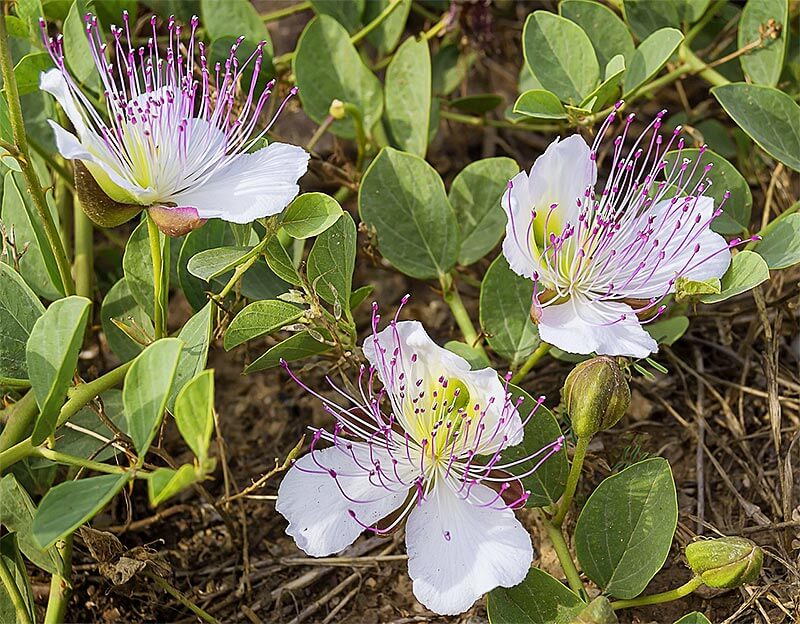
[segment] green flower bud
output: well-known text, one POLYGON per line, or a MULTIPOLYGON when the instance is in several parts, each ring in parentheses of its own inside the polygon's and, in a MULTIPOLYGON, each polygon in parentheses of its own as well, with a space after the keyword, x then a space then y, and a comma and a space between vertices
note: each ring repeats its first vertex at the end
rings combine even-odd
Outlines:
POLYGON ((329 108, 329 112, 330 116, 337 120, 343 119, 346 115, 346 111, 344 105, 342 101, 338 99, 334 99, 331 103, 329 108))
POLYGON ((74 160, 75 184, 77 196, 82 209, 92 222, 101 227, 111 228, 123 224, 138 214, 145 207, 140 205, 121 203, 116 201, 109 197, 101 187, 83 162, 79 160, 74 160))
POLYGON ((599 356, 578 364, 568 376, 563 387, 562 396, 573 425, 573 429, 578 438, 587 438, 616 424, 626 411, 630 403, 630 390, 627 382, 615 359, 607 356, 599 356))
POLYGON ((739 537, 725 537, 713 539, 703 539, 689 544, 685 550, 685 555, 691 569, 703 582, 706 586, 716 588, 734 588, 753 581, 757 578, 760 573, 763 562, 763 552, 755 543, 748 539, 739 537))

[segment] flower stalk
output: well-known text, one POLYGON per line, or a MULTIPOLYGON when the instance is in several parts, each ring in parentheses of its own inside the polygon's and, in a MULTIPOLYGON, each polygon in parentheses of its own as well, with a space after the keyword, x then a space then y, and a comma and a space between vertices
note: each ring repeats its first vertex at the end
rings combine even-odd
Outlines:
POLYGON ((584 437, 577 440, 572 463, 563 495, 556 514, 553 518, 552 523, 557 527, 561 527, 575 494, 588 447, 591 438, 584 437))
POLYGON ((164 259, 168 252, 169 240, 165 239, 162 246, 161 235, 157 225, 148 212, 146 218, 153 273, 154 321, 155 340, 167 336, 168 281, 169 277, 168 269, 164 270, 165 264, 168 268, 168 259, 164 259))
POLYGON ((548 354, 552 346, 543 342, 533 352, 522 365, 512 378, 511 383, 515 385, 522 381, 525 377, 536 365, 540 360, 548 354))
POLYGON ((543 522, 549 538, 552 543, 560 564, 571 589, 586 601, 586 593, 577 568, 568 547, 560 526, 555 524, 554 522, 543 517, 543 522))
POLYGON ((675 589, 655 594, 642 596, 633 599, 613 601, 611 605, 615 611, 626 608, 659 604, 676 600, 684 597, 690 594, 704 584, 700 577, 695 577, 686 583, 675 589))
POLYGON ((83 210, 78 195, 73 196, 74 255, 73 262, 76 286, 76 294, 92 300, 94 266, 93 224, 83 210))
POLYGON ((440 282, 443 298, 450 308, 457 324, 467 344, 485 355, 485 350, 480 342, 480 338, 464 305, 457 288, 454 277, 452 273, 440 275, 440 282))

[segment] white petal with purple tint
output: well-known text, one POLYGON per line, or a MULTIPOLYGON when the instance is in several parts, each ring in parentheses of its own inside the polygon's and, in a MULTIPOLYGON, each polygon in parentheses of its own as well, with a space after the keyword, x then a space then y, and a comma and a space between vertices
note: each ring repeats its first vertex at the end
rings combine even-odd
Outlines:
MULTIPOLYGON (((382 536, 407 521, 406 540, 415 594, 424 605, 439 613, 454 614, 468 609, 482 594, 498 586, 511 586, 524 580, 532 558, 531 538, 514 516, 514 509, 524 506, 531 492, 524 491, 520 478, 535 473, 563 444, 563 435, 531 455, 501 462, 501 451, 519 440, 523 426, 518 409, 522 399, 514 399, 492 370, 471 371, 467 361, 435 344, 418 322, 398 321, 400 309, 384 330, 378 331, 377 304, 373 304, 373 333, 361 347, 373 366, 360 370, 354 395, 341 389, 328 379, 333 395, 322 395, 305 385, 283 361, 282 365, 293 379, 321 401, 326 411, 336 419, 332 432, 316 429, 309 453, 294 465, 280 486, 276 508, 290 522, 287 531, 308 554, 321 555, 335 553, 353 541, 364 528, 382 536), (317 448, 323 440, 334 447, 321 450, 317 448)), ((524 420, 532 418, 544 399, 540 397, 524 420)))
POLYGON ((273 143, 252 154, 242 154, 228 165, 214 173, 209 180, 189 190, 172 196, 170 200, 177 204, 195 207, 202 218, 219 218, 236 223, 249 223, 258 218, 277 214, 299 193, 297 180, 306 172, 309 154, 300 147, 281 143, 273 143))
POLYGON ((639 358, 647 357, 651 353, 657 350, 657 344, 641 325, 632 307, 622 302, 604 301, 591 301, 580 296, 575 296, 563 303, 546 307, 542 310, 539 325, 539 333, 542 340, 570 353, 583 354, 616 352, 639 358))
MULTIPOLYGON (((284 477, 279 488, 276 510, 289 521, 286 531, 303 551, 312 556, 327 556, 342 550, 354 542, 365 528, 351 516, 351 509, 360 521, 367 525, 374 524, 400 507, 408 496, 408 489, 389 490, 371 479, 364 466, 370 466, 370 450, 360 445, 353 445, 356 460, 344 450, 336 447, 319 450, 301 457, 284 477), (325 470, 335 471, 335 477, 325 470)), ((373 456, 383 460, 388 465, 391 461, 385 451, 372 449, 373 456)))
MULTIPOLYGON (((432 611, 445 615, 455 615, 467 610, 485 593, 497 587, 511 587, 523 581, 529 570, 533 555, 531 539, 510 508, 499 509, 465 501, 444 483, 437 483, 432 492, 410 515, 406 531, 406 543, 409 560, 409 574, 413 581, 413 591, 416 598, 432 611)), ((479 500, 490 501, 496 494, 486 486, 478 485, 473 488, 472 494, 479 500)))
POLYGON ((527 179, 523 171, 512 180, 502 202, 509 219, 502 250, 514 272, 534 280, 532 308, 539 325, 541 339, 567 352, 646 357, 658 347, 641 326, 665 311, 664 298, 675 291, 678 278, 701 280, 722 277, 730 263, 730 248, 742 242, 738 238, 729 243, 709 228, 722 209, 702 193, 712 184, 711 165, 700 166, 703 148, 697 161, 677 158, 671 167, 663 156, 673 148, 684 149, 677 129, 664 137, 661 133, 663 110, 638 138, 628 137, 634 117, 630 115, 608 154, 610 169, 604 184, 598 186, 595 160, 602 139, 616 115, 609 115, 591 147, 578 135, 553 142, 534 164, 527 179))
POLYGON ((523 431, 519 414, 509 407, 504 386, 493 369, 471 370, 469 363, 459 356, 435 343, 418 321, 401 321, 392 324, 365 341, 363 348, 365 356, 376 369, 381 380, 393 396, 398 418, 419 443, 433 428, 442 415, 441 411, 430 410, 423 413, 414 405, 415 393, 424 392, 433 400, 447 391, 440 386, 443 379, 450 386, 457 382, 463 385, 469 397, 467 409, 475 413, 472 440, 478 440, 477 453, 488 454, 495 452, 499 446, 514 446, 522 440, 523 431), (478 427, 482 427, 486 435, 478 436, 478 427))
POLYGON ((227 60, 210 67, 203 43, 195 40, 199 19, 192 17, 188 41, 181 38, 183 27, 170 17, 166 50, 159 50, 155 16, 150 20, 152 35, 146 46, 133 49, 128 14, 123 12, 123 28, 111 26, 111 41, 106 42, 94 15, 85 15, 86 37, 102 86, 105 111, 100 112, 77 84, 66 66, 63 36, 49 37, 45 21, 39 20, 43 38, 57 68, 41 74, 41 88, 56 97, 76 130, 77 138, 54 124, 57 143, 63 156, 82 160, 105 193, 118 202, 152 205, 194 207, 203 219, 214 217, 241 224, 280 212, 299 192, 297 181, 306 171, 308 154, 299 147, 277 144, 249 153, 266 134, 297 88, 292 88, 271 120, 261 118, 275 82, 258 85, 267 42, 261 42, 247 59, 235 57, 244 37, 235 40, 227 60))

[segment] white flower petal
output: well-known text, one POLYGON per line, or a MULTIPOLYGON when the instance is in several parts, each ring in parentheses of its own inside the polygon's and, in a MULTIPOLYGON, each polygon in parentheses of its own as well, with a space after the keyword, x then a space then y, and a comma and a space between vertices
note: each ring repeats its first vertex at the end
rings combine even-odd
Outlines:
MULTIPOLYGON (((411 512, 406 528, 406 542, 409 559, 409 574, 413 581, 413 593, 419 601, 434 612, 445 615, 454 615, 464 612, 485 593, 497 587, 511 587, 523 581, 529 570, 533 555, 533 550, 529 534, 515 517, 512 510, 477 506, 461 499, 441 480, 427 498, 411 512)), ((483 485, 475 485, 471 492, 480 500, 489 501, 495 497, 495 492, 483 485)))
POLYGON ((54 132, 56 144, 60 154, 67 159, 77 159, 92 162, 97 162, 94 156, 87 150, 76 136, 66 130, 53 120, 47 120, 54 132))
POLYGON ((40 88, 54 96, 63 109, 79 136, 83 138, 89 130, 81 113, 81 104, 77 102, 68 87, 66 80, 59 69, 54 68, 40 74, 40 88))
POLYGON ((538 265, 531 251, 530 237, 533 203, 529 190, 528 174, 524 171, 520 171, 511 181, 511 187, 507 189, 501 200, 503 208, 507 214, 506 233, 503 243, 502 249, 511 269, 518 274, 525 277, 531 278, 538 265))
POLYGON ((170 200, 181 206, 190 206, 196 208, 201 218, 218 218, 235 223, 250 223, 258 218, 276 214, 283 210, 299 192, 297 181, 306 171, 309 154, 300 147, 281 143, 274 143, 256 152, 238 156, 231 163, 214 173, 209 180, 198 186, 172 196, 170 200))
MULTIPOLYGON (((326 556, 340 551, 355 541, 364 529, 348 512, 352 509, 363 524, 371 525, 398 509, 407 498, 408 490, 392 492, 370 480, 369 474, 343 449, 333 447, 314 451, 314 458, 310 453, 300 458, 285 476, 279 488, 276 508, 289 522, 286 532, 294 539, 298 547, 311 556, 326 556), (335 480, 329 473, 317 474, 322 470, 315 461, 338 474, 335 480), (371 502, 356 503, 349 499, 371 502)), ((370 451, 363 446, 354 443, 353 448, 361 466, 368 466, 370 462, 370 451)), ((391 465, 391 458, 378 447, 373 447, 371 455, 385 466, 391 465)))
POLYGON ((626 304, 618 301, 590 301, 576 294, 564 303, 548 306, 543 309, 538 328, 542 340, 569 353, 588 354, 595 352, 599 354, 643 358, 658 350, 657 344, 641 325, 632 308, 626 304), (620 320, 623 314, 626 319, 620 320))
MULTIPOLYGON (((486 435, 481 438, 479 454, 490 454, 500 446, 509 446, 517 444, 522 440, 523 434, 519 413, 507 402, 505 387, 492 368, 471 370, 469 363, 461 357, 435 343, 418 321, 401 321, 384 329, 374 336, 367 337, 362 346, 365 356, 376 369, 382 382, 395 396, 397 404, 404 405, 399 396, 401 385, 413 384, 419 379, 428 387, 427 396, 432 400, 432 391, 438 386, 440 377, 461 382, 469 392, 469 410, 477 403, 486 413, 482 420, 486 435), (397 363, 393 365, 392 360, 396 354, 397 363), (502 417, 504 424, 499 427, 499 422, 502 417), (494 432, 500 430, 499 435, 493 436, 494 432), (508 439, 503 442, 504 434, 508 439)), ((406 430, 420 442, 422 437, 427 437, 433 426, 433 420, 420 428, 410 421, 410 414, 414 413, 413 408, 396 410, 396 415, 406 430)), ((405 392, 405 400, 410 402, 410 392, 405 392)), ((473 436, 477 430, 473 427, 473 436)))
POLYGON ((552 204, 558 204, 552 216, 557 218, 547 229, 559 234, 568 221, 575 227, 579 213, 578 200, 586 204, 585 190, 595 184, 597 177, 596 163, 591 157, 591 149, 580 135, 576 134, 561 140, 556 139, 535 162, 529 175, 529 192, 538 214, 539 218, 543 219, 552 204))

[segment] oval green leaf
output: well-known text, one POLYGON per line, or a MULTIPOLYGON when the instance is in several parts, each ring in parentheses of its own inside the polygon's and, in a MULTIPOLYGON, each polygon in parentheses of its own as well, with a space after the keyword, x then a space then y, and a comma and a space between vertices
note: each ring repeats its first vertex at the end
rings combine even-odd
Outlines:
POLYGON ((533 281, 518 275, 511 270, 505 258, 501 253, 488 269, 481 285, 480 300, 480 324, 487 337, 487 341, 493 350, 508 361, 513 368, 530 355, 540 343, 538 332, 530 317, 533 289, 533 281))
POLYGON ((212 370, 205 370, 187 383, 179 393, 176 400, 174 417, 178 428, 181 435, 202 465, 208 454, 208 449, 214 428, 214 374, 212 370))
POLYGON ((143 350, 145 341, 154 334, 152 322, 144 310, 135 300, 127 283, 127 278, 124 277, 110 288, 102 304, 100 313, 103 332, 110 348, 121 361, 128 361, 134 358, 143 350), (119 327, 116 323, 124 325, 130 330, 131 334, 142 341, 137 341, 119 327))
MULTIPOLYGON (((264 354, 246 367, 243 373, 247 374, 275 367, 279 365, 281 359, 291 362, 331 351, 333 346, 319 341, 307 330, 293 335, 267 350, 264 354)), ((330 336, 321 331, 322 336, 329 340, 330 336)))
POLYGON ((749 0, 743 9, 738 26, 738 45, 740 49, 761 39, 761 31, 765 29, 770 21, 774 21, 779 30, 777 38, 766 37, 761 46, 740 56, 739 60, 743 71, 753 83, 773 87, 777 85, 782 71, 788 46, 789 32, 789 0, 749 0))
POLYGON ((748 291, 769 279, 769 267, 763 258, 754 251, 744 250, 734 255, 730 266, 721 280, 720 292, 702 297, 701 301, 708 304, 720 302, 748 291))
POLYGON ((301 194, 284 211, 281 226, 287 234, 296 239, 306 239, 310 237, 319 235, 333 225, 338 220, 342 213, 342 209, 338 202, 332 197, 323 193, 314 192, 301 194))
POLYGON ((349 300, 352 288, 352 278, 355 265, 357 235, 355 223, 349 213, 344 213, 334 225, 318 236, 309 254, 307 262, 307 276, 313 290, 325 301, 349 312, 349 300))
MULTIPOLYGON (((268 67, 271 62, 272 50, 272 44, 269 31, 250 0, 226 0, 222 3, 218 0, 200 0, 202 22, 209 35, 210 39, 214 40, 229 36, 235 37, 244 36, 246 41, 252 45, 257 44, 262 41, 267 42, 264 48, 268 67)), ((240 59, 240 64, 245 59, 240 59)))
MULTIPOLYGON (((510 461, 529 457, 553 443, 562 433, 554 414, 543 405, 536 407, 537 403, 527 392, 515 386, 509 386, 509 391, 515 399, 521 396, 524 400, 518 408, 520 417, 524 421, 533 413, 525 429, 523 441, 518 445, 504 449, 503 457, 510 461)), ((525 489, 530 492, 526 507, 541 507, 556 503, 564 492, 569 471, 566 449, 563 445, 560 450, 544 461, 536 471, 522 479, 525 489)), ((544 458, 545 454, 537 456, 533 461, 527 461, 508 470, 513 474, 523 474, 544 458)))
POLYGON ((513 112, 518 114, 537 119, 566 119, 567 115, 566 110, 557 96, 549 91, 542 89, 534 89, 523 92, 514 103, 513 112))
POLYGON ((129 480, 133 472, 126 472, 119 475, 111 474, 64 482, 54 487, 46 493, 40 503, 33 521, 32 530, 34 539, 43 549, 52 546, 58 539, 62 538, 93 517, 116 495, 129 480))
POLYGON ((544 10, 539 10, 529 15, 525 23, 523 34, 523 49, 525 60, 534 77, 539 81, 543 88, 554 93, 564 102, 579 103, 596 87, 600 76, 599 67, 591 41, 584 31, 574 22, 544 10))
POLYGON ((197 481, 197 475, 195 467, 190 464, 185 464, 176 470, 169 468, 159 468, 148 474, 147 480, 148 488, 148 496, 150 503, 154 508, 166 500, 176 495, 197 481))
POLYGON ((32 329, 26 348, 26 359, 29 378, 39 411, 32 435, 32 444, 39 445, 54 432, 58 415, 75 372, 91 305, 90 301, 83 297, 71 296, 54 302, 36 321, 32 329))
POLYGON ((148 238, 147 225, 144 218, 132 232, 126 244, 122 264, 127 286, 133 298, 141 309, 146 313, 149 318, 153 318, 153 267, 148 238))
POLYGON ((44 307, 19 274, 10 266, 0 262, 0 385, 11 380, 20 382, 28 379, 28 373, 25 352, 28 339, 36 321, 45 311, 44 307))
POLYGON ((800 213, 784 214, 769 224, 762 232, 762 240, 754 246, 754 251, 764 259, 770 269, 785 269, 800 262, 800 213))
POLYGON ((683 41, 683 34, 675 28, 664 28, 650 34, 639 46, 631 57, 624 78, 624 95, 627 96, 658 73, 669 60, 683 41))
POLYGON ((423 39, 418 41, 413 37, 409 37, 396 51, 386 71, 384 94, 385 100, 385 116, 392 144, 401 150, 424 157, 428 147, 428 132, 431 110, 431 60, 427 40, 423 39))
POLYGON ((434 278, 449 271, 456 263, 459 250, 459 234, 455 215, 446 195, 443 182, 436 171, 421 158, 385 147, 372 163, 363 177, 359 193, 359 209, 362 220, 377 231, 378 246, 384 257, 403 273, 421 279, 434 278))
POLYGON ((711 88, 711 92, 717 99, 730 117, 763 149, 772 156, 793 170, 800 171, 800 106, 788 95, 771 87, 738 83, 711 88))
MULTIPOLYGON (((293 65, 300 96, 306 114, 314 121, 321 124, 328 115, 331 102, 336 99, 353 104, 359 108, 362 114, 365 129, 368 133, 381 116, 383 105, 381 83, 364 64, 356 49, 350 41, 347 31, 334 18, 321 14, 308 24, 299 39, 293 65)), ((352 119, 347 118, 333 122, 331 130, 334 134, 351 139, 355 138, 355 130, 352 119)))
POLYGON ((123 403, 128 425, 129 434, 139 455, 143 455, 147 450, 155 435, 160 424, 172 386, 183 343, 175 338, 164 338, 153 343, 144 350, 127 372, 123 389, 123 403))
POLYGON ((448 195, 451 206, 455 212, 461 235, 461 244, 458 261, 465 266, 475 262, 483 257, 496 246, 503 234, 506 223, 505 213, 501 208, 501 200, 510 179, 519 172, 519 167, 513 159, 502 157, 496 157, 475 161, 463 169, 454 179, 448 195))
POLYGON ((559 5, 559 11, 562 16, 578 24, 587 35, 593 46, 600 67, 606 67, 609 61, 615 56, 621 54, 626 60, 630 59, 635 49, 633 40, 627 27, 621 19, 610 9, 604 5, 591 0, 563 0, 559 5))
POLYGON ((491 624, 568 624, 572 613, 575 609, 582 609, 585 605, 581 598, 556 579, 538 568, 532 568, 522 583, 510 588, 496 588, 487 595, 487 611, 491 624))
POLYGON ((296 306, 279 300, 255 301, 245 307, 231 322, 225 333, 223 345, 225 350, 229 350, 248 341, 274 332, 287 325, 291 324, 302 316, 305 311, 296 306))
POLYGON ((580 515, 575 530, 575 543, 577 556, 584 573, 605 592, 617 598, 628 599, 638 596, 661 568, 669 553, 678 518, 677 495, 669 464, 664 458, 652 458, 635 464, 604 480, 589 498, 580 515))
POLYGON ((167 406, 172 411, 178 393, 188 381, 196 376, 205 368, 211 336, 212 324, 216 307, 212 302, 208 302, 205 306, 188 320, 177 336, 178 340, 183 344, 167 406))

